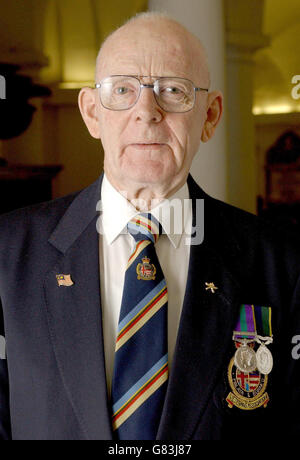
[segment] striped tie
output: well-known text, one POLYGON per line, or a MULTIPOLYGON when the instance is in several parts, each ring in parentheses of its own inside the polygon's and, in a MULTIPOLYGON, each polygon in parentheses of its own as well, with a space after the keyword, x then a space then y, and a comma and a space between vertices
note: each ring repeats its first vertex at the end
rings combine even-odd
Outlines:
POLYGON ((157 241, 162 229, 158 221, 150 214, 140 214, 128 223, 127 227, 129 232, 135 240, 135 248, 129 259, 125 275, 124 286, 117 336, 112 392, 113 429, 117 439, 124 440, 155 440, 164 402, 168 378, 167 327, 167 307, 168 297, 166 283, 156 253, 154 245, 157 241))

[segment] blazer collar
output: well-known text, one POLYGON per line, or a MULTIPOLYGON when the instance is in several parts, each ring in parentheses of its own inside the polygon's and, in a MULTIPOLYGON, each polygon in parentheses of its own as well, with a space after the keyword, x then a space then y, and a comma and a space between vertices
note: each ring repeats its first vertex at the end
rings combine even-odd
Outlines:
POLYGON ((97 180, 88 187, 81 191, 75 198, 65 213, 50 237, 48 241, 61 252, 64 253, 72 246, 78 237, 82 234, 93 219, 98 215, 99 217, 101 193, 101 188, 103 177, 103 173, 97 180))
POLYGON ((112 439, 112 435, 110 409, 107 396, 101 311, 99 265, 99 250, 97 226, 98 213, 96 208, 100 195, 100 191, 102 176, 96 182, 76 196, 48 240, 59 251, 55 265, 51 267, 46 276, 44 282, 45 301, 50 335, 58 366, 65 389, 81 429, 87 439, 98 440, 112 439), (69 274, 74 285, 68 286, 59 286, 56 278, 58 274, 69 274))

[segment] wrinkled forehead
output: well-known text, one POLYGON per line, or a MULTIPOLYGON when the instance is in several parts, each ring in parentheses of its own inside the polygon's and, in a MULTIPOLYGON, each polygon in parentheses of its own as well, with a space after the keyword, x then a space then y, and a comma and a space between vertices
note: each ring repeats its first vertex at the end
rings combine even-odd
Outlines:
POLYGON ((198 84, 207 82, 207 72, 205 54, 200 42, 183 28, 179 26, 177 27, 172 24, 164 24, 158 23, 131 24, 126 27, 120 29, 109 38, 103 47, 98 58, 97 65, 97 79, 100 80, 106 76, 115 74, 136 75, 171 76, 178 76, 188 78, 194 81, 198 84))

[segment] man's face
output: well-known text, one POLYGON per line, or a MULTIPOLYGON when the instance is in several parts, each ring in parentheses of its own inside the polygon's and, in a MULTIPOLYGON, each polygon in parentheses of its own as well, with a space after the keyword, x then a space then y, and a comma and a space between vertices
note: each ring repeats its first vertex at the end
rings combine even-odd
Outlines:
MULTIPOLYGON (((126 190, 133 186, 142 188, 146 186, 156 187, 162 190, 177 188, 185 182, 193 158, 199 146, 203 125, 207 115, 207 92, 198 92, 194 108, 187 113, 174 113, 166 112, 157 105, 152 89, 143 88, 138 101, 132 108, 122 111, 114 111, 104 108, 100 102, 98 90, 96 103, 101 139, 105 154, 104 169, 112 184, 120 190, 126 190)), ((106 45, 100 57, 100 64, 98 70, 97 82, 110 75, 162 76, 173 76, 182 77, 192 80, 195 85, 203 87, 207 82, 199 70, 201 66, 188 43, 183 31, 173 30, 171 24, 165 31, 164 24, 144 23, 139 25, 135 24, 118 33, 106 45)), ((142 83, 151 83, 146 78, 142 83)))

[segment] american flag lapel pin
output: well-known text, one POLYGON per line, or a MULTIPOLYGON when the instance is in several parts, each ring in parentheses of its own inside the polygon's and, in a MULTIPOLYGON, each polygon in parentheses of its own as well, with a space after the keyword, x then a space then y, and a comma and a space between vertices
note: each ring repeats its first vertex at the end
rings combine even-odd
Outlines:
POLYGON ((72 286, 74 284, 71 278, 71 275, 69 274, 60 274, 56 275, 58 286, 72 286))

